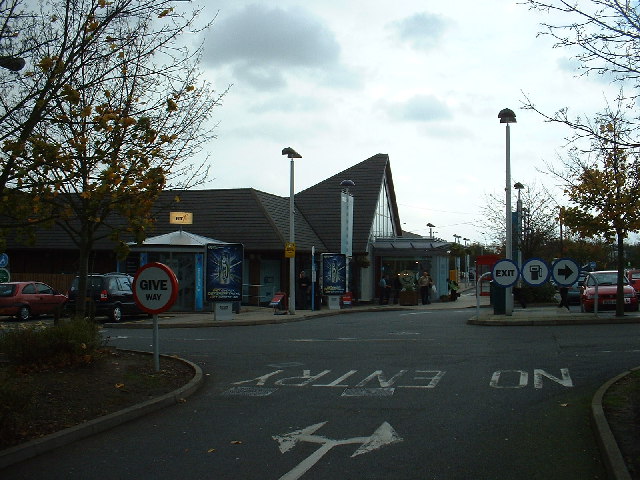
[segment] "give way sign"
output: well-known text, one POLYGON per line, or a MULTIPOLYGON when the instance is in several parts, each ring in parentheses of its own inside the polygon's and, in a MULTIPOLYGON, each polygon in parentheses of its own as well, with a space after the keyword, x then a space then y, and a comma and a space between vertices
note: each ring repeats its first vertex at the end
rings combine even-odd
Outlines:
POLYGON ((174 273, 168 266, 156 262, 152 262, 141 267, 136 273, 133 284, 133 291, 134 299, 139 308, 148 313, 153 314, 157 314, 168 310, 175 302, 178 292, 178 282, 174 273))

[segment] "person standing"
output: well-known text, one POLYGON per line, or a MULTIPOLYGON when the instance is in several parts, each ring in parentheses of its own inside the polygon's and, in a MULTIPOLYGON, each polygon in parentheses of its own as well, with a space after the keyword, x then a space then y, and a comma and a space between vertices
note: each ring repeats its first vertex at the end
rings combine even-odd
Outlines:
POLYGON ((380 280, 379 285, 380 290, 379 297, 379 304, 382 305, 388 304, 389 298, 389 293, 391 289, 391 285, 389 284, 389 280, 388 275, 383 275, 380 280))
POLYGON ((450 294, 450 301, 456 301, 459 295, 458 290, 459 290, 459 286, 456 280, 448 279, 447 281, 450 294))
POLYGON ((420 289, 421 300, 423 305, 429 304, 431 303, 430 298, 430 294, 433 283, 430 274, 425 270, 422 275, 418 280, 418 284, 420 289))
POLYGON ((311 286, 311 281, 306 275, 304 270, 302 270, 299 275, 298 281, 299 299, 299 309, 307 309, 311 286))
POLYGON ((560 299, 561 297, 560 303, 557 308, 566 307, 568 311, 570 309, 568 301, 568 292, 569 288, 566 286, 561 286, 559 287, 560 299))
POLYGON ((402 290, 402 285, 399 278, 399 275, 394 275, 393 284, 393 304, 397 304, 399 303, 399 299, 401 288, 402 290))

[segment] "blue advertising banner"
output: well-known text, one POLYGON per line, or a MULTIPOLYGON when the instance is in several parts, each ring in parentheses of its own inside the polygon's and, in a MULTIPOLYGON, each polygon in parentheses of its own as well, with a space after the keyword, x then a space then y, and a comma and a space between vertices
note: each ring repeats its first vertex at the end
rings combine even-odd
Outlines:
POLYGON ((195 255, 195 307, 196 311, 202 311, 204 304, 203 300, 204 300, 203 290, 204 286, 204 276, 203 272, 204 268, 204 255, 200 253, 195 255))
POLYGON ((323 295, 343 295, 346 291, 346 255, 342 254, 322 254, 322 275, 323 295))
POLYGON ((243 260, 243 244, 207 244, 206 273, 206 297, 208 301, 242 301, 243 260))

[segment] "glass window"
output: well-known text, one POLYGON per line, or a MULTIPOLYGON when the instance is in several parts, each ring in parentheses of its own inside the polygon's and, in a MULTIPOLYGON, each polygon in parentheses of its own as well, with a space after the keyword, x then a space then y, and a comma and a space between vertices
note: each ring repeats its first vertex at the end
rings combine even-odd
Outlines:
POLYGON ((49 286, 45 284, 41 283, 37 283, 36 285, 38 293, 43 294, 53 294, 53 289, 49 286))
POLYGON ((0 284, 0 297, 9 297, 14 295, 15 289, 16 286, 12 284, 0 284))
POLYGON ((387 185, 386 180, 383 183, 379 196, 374 218, 372 229, 372 237, 391 237, 395 236, 394 227, 393 216, 389 201, 387 190, 387 185))
POLYGON ((33 284, 29 284, 25 286, 22 291, 23 294, 35 294, 36 292, 35 285, 33 284))
POLYGON ((132 290, 132 288, 130 280, 126 277, 119 277, 117 278, 118 284, 118 290, 128 292, 128 291, 132 290))

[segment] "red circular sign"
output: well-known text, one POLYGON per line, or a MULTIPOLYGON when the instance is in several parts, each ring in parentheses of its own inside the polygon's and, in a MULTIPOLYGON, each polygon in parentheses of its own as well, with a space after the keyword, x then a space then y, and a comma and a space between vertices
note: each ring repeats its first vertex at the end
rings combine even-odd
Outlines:
POLYGON ((174 304, 178 294, 178 282, 174 272, 167 266, 158 262, 153 262, 143 266, 136 272, 133 283, 133 293, 134 299, 139 308, 144 311, 151 314, 155 314, 163 312, 169 309, 174 304))

